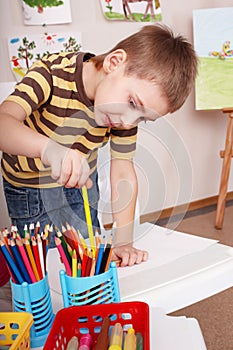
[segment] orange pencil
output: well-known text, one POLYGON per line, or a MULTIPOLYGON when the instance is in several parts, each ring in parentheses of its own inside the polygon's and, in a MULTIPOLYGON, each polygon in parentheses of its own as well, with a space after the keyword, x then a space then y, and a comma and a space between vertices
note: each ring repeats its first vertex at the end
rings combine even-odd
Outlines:
POLYGON ((40 280, 43 279, 43 275, 41 266, 41 262, 40 260, 38 246, 36 240, 36 239, 33 235, 32 240, 32 248, 34 256, 34 257, 36 264, 40 280))
POLYGON ((35 276, 37 281, 41 280, 40 279, 36 265, 36 264, 32 251, 29 241, 26 239, 23 240, 23 241, 26 248, 26 249, 28 256, 30 262, 35 276))

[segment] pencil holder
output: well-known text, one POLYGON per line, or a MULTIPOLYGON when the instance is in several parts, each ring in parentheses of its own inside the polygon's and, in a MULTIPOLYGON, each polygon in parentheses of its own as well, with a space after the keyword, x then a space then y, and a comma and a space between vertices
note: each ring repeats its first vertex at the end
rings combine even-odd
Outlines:
POLYGON ((12 296, 14 311, 21 312, 28 312, 32 314, 34 322, 30 330, 30 342, 32 348, 37 347, 43 346, 45 342, 51 327, 54 319, 54 315, 52 310, 52 306, 47 274, 42 280, 31 284, 24 282, 20 285, 21 284, 16 284, 11 281, 12 296))
POLYGON ((95 276, 85 277, 72 277, 67 275, 64 270, 60 270, 60 280, 62 292, 63 300, 64 307, 95 304, 104 304, 111 303, 120 302, 120 296, 118 278, 116 264, 112 262, 108 271, 101 274, 95 276))

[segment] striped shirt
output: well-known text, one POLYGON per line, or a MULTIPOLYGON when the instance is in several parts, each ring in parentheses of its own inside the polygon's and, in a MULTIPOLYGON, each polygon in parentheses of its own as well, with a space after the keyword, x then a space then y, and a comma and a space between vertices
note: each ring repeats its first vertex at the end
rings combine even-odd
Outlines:
MULTIPOLYGON (((137 127, 126 130, 114 128, 101 127, 96 124, 93 111, 93 101, 89 100, 84 89, 82 78, 83 61, 90 59, 93 55, 81 52, 77 53, 72 53, 62 52, 58 54, 50 54, 41 60, 36 62, 29 70, 20 83, 16 84, 15 91, 5 100, 14 102, 22 106, 26 113, 24 124, 36 131, 65 146, 79 151, 87 160, 91 170, 91 173, 96 169, 98 149, 110 140, 110 147, 111 157, 119 159, 132 159, 135 154, 136 145, 137 127)), ((1 164, 3 177, 14 186, 21 186, 39 188, 46 188, 60 186, 51 177, 51 172, 49 167, 44 166, 39 158, 31 158, 23 156, 19 156, 3 153, 1 164)))

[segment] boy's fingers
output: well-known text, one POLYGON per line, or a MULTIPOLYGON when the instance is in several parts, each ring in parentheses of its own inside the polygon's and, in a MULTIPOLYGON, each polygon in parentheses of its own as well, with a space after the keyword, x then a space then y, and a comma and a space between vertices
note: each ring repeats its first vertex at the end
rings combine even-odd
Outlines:
POLYGON ((91 179, 89 178, 88 178, 85 185, 86 185, 86 188, 89 189, 92 187, 93 183, 91 179))

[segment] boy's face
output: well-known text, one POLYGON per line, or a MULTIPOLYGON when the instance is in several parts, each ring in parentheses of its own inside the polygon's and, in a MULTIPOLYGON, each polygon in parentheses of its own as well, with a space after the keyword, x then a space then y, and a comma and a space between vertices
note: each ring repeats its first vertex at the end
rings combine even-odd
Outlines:
POLYGON ((131 128, 142 121, 153 121, 169 112, 167 98, 163 95, 160 87, 149 81, 137 78, 133 76, 128 76, 124 75, 124 71, 125 65, 120 65, 103 76, 98 84, 95 93, 95 98, 94 113, 96 123, 100 126, 113 127, 127 129, 131 128))

